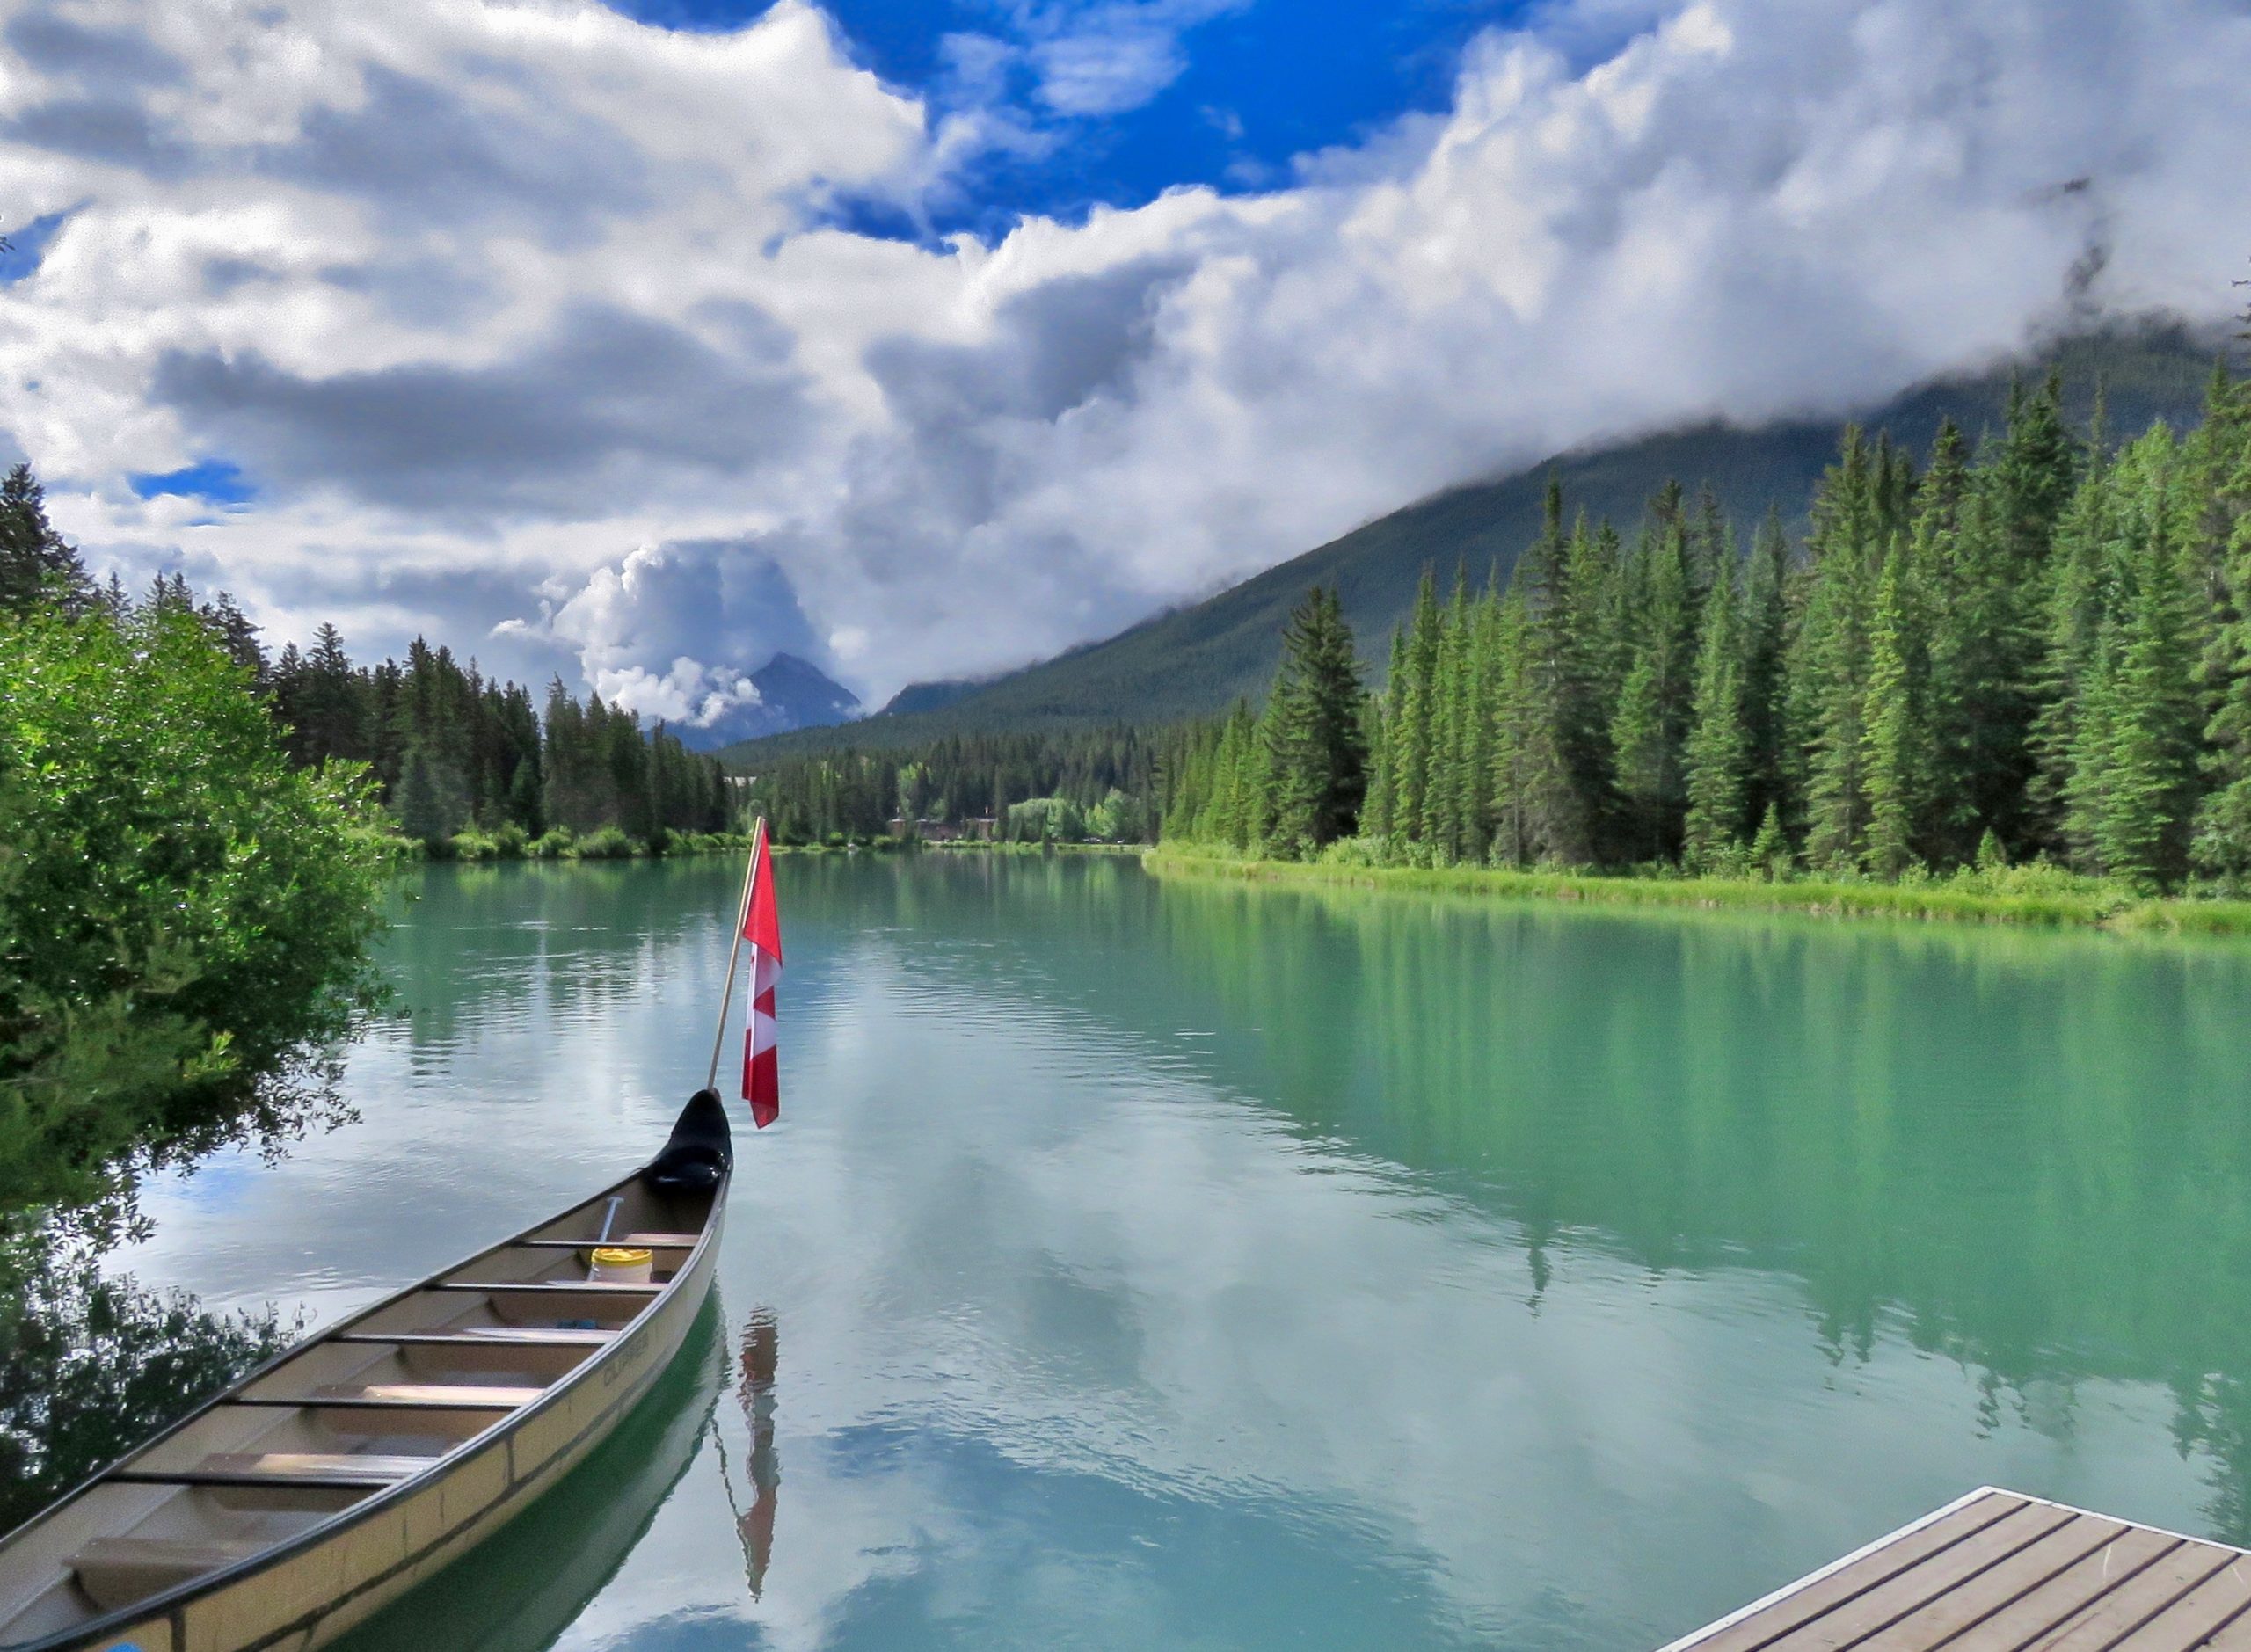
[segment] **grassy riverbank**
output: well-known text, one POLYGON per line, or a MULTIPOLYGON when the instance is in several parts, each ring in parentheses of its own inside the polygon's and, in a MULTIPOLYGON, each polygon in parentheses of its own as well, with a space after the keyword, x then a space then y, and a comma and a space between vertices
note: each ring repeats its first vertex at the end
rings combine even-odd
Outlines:
POLYGON ((2211 935, 2251 935, 2251 900, 2147 898, 2120 885, 2036 866, 1965 874, 1955 878, 1892 884, 1796 878, 1780 881, 1504 870, 1474 867, 1426 869, 1327 862, 1247 861, 1160 848, 1144 856, 1153 873, 1252 881, 1361 886, 1403 892, 1475 894, 1505 898, 1692 909, 1800 912, 1810 914, 2099 928, 2118 931, 2211 935))

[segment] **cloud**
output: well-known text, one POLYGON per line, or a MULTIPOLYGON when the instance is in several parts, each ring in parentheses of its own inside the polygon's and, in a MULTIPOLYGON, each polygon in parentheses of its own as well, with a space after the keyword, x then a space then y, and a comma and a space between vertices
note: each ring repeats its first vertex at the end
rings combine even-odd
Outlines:
POLYGON ((288 0, 255 13, 213 1, 82 0, 0 11, 0 200, 52 231, 0 289, 0 427, 41 467, 58 518, 96 557, 139 566, 150 546, 213 566, 281 635, 333 616, 368 648, 478 635, 528 667, 568 649, 588 682, 692 716, 782 646, 840 671, 872 703, 908 679, 996 670, 1085 639, 1286 557, 1431 490, 1579 443, 1703 418, 1839 411, 2013 348, 2056 323, 2153 308, 2221 316, 2243 253, 2236 162, 2251 138, 2251 17, 2230 0, 1558 0, 1468 50, 1451 106, 1300 162, 1286 186, 1240 196, 1193 188, 1067 224, 1034 218, 993 242, 859 233, 884 211, 909 224, 988 157, 1057 141, 1002 90, 1027 72, 1049 120, 1089 120, 1160 90, 1218 0, 1012 8, 1000 34, 951 43, 958 103, 927 106, 859 69, 821 12, 789 0, 734 34, 668 34, 577 1, 408 0, 375 13, 288 0), (132 486, 220 453, 259 484, 250 507, 222 513, 132 486))
POLYGON ((550 333, 493 364, 467 368, 422 361, 322 376, 289 373, 252 349, 237 356, 169 353, 157 360, 150 398, 209 438, 264 455, 260 471, 310 487, 341 488, 374 509, 395 512, 535 513, 584 516, 717 470, 741 477, 783 450, 805 416, 788 336, 759 312, 739 305, 728 318, 726 348, 703 342, 677 326, 603 306, 565 312, 550 333))
POLYGON ((575 650, 596 693, 648 718, 706 728, 761 700, 750 675, 778 652, 820 653, 819 645, 785 572, 754 543, 706 541, 640 548, 550 603, 539 625, 519 624, 519 632, 549 637, 575 650))
POLYGON ((1183 37, 1197 25, 1245 6, 1249 0, 1096 0, 1095 4, 1020 4, 1016 10, 1016 31, 1030 41, 1025 53, 1036 74, 1038 98, 1052 112, 1064 116, 1102 116, 1143 106, 1175 81, 1188 66, 1183 37))

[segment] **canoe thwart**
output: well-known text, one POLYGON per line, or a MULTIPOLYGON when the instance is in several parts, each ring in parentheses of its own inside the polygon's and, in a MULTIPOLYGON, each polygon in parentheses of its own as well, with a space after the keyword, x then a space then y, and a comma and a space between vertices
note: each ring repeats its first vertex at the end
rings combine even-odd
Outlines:
POLYGON ((62 1562, 76 1577, 81 1588, 105 1611, 114 1610, 189 1579, 252 1558, 266 1546, 246 1540, 188 1540, 106 1536, 93 1539, 62 1562))
POLYGON ((317 1401, 328 1403, 345 1402, 374 1406, 422 1407, 463 1408, 517 1408, 534 1402, 546 1391, 542 1387, 489 1385, 416 1383, 380 1383, 361 1386, 328 1385, 314 1390, 317 1401))
POLYGON ((572 1281, 463 1282, 443 1281, 429 1288, 443 1292, 486 1293, 577 1293, 658 1295, 663 1292, 666 1284, 659 1282, 643 1283, 584 1280, 572 1281))
POLYGON ((534 1402, 547 1391, 541 1387, 496 1385, 397 1383, 366 1385, 325 1385, 306 1394, 237 1395, 227 1402, 235 1405, 282 1408, 514 1410, 534 1402))
POLYGON ((207 1455, 193 1466, 175 1471, 130 1466, 113 1471, 106 1478, 136 1483, 177 1483, 237 1486, 276 1484, 360 1488, 382 1486, 414 1476, 437 1459, 430 1456, 363 1453, 286 1452, 220 1452, 207 1455))
POLYGON ((426 1346, 490 1345, 502 1342, 533 1346, 591 1347, 607 1343, 618 1335, 615 1330, 513 1326, 477 1326, 449 1333, 408 1332, 390 1333, 365 1332, 337 1333, 325 1339, 333 1343, 426 1346))
POLYGON ((630 1234, 622 1239, 557 1239, 543 1238, 515 1241, 503 1248, 531 1248, 571 1250, 589 1252, 602 1246, 626 1246, 658 1250, 691 1250, 697 1241, 693 1236, 630 1234))

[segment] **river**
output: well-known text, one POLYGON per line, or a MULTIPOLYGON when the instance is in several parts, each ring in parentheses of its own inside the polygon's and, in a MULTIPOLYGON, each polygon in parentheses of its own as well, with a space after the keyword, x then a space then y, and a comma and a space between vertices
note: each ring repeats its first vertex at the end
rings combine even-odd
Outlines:
MULTIPOLYGON (((352 1652, 511 1648, 1648 1648, 1981 1483, 1992 1482, 2203 1535, 2251 1541, 2251 948, 1792 918, 1650 914, 1153 878, 1122 857, 783 857, 783 1124, 754 1137, 744 1122, 716 1306, 661 1394, 597 1460, 504 1536, 355 1637, 352 1652)), ((267 1157, 229 1152, 144 1190, 154 1234, 115 1259, 146 1282, 328 1319, 546 1214, 651 1151, 704 1069, 739 865, 718 862, 426 869, 387 950, 399 1011, 350 1052, 342 1086, 360 1120, 267 1157)))

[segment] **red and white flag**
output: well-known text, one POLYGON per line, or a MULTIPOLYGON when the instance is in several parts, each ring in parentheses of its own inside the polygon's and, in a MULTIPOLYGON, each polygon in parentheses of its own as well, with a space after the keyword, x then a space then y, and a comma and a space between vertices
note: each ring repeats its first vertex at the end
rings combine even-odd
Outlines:
POLYGON ((751 950, 751 1009, 746 1030, 743 1096, 749 1103, 755 1125, 761 1129, 777 1119, 780 1110, 775 988, 783 970, 783 956, 770 858, 763 832, 759 834, 742 934, 751 950))

